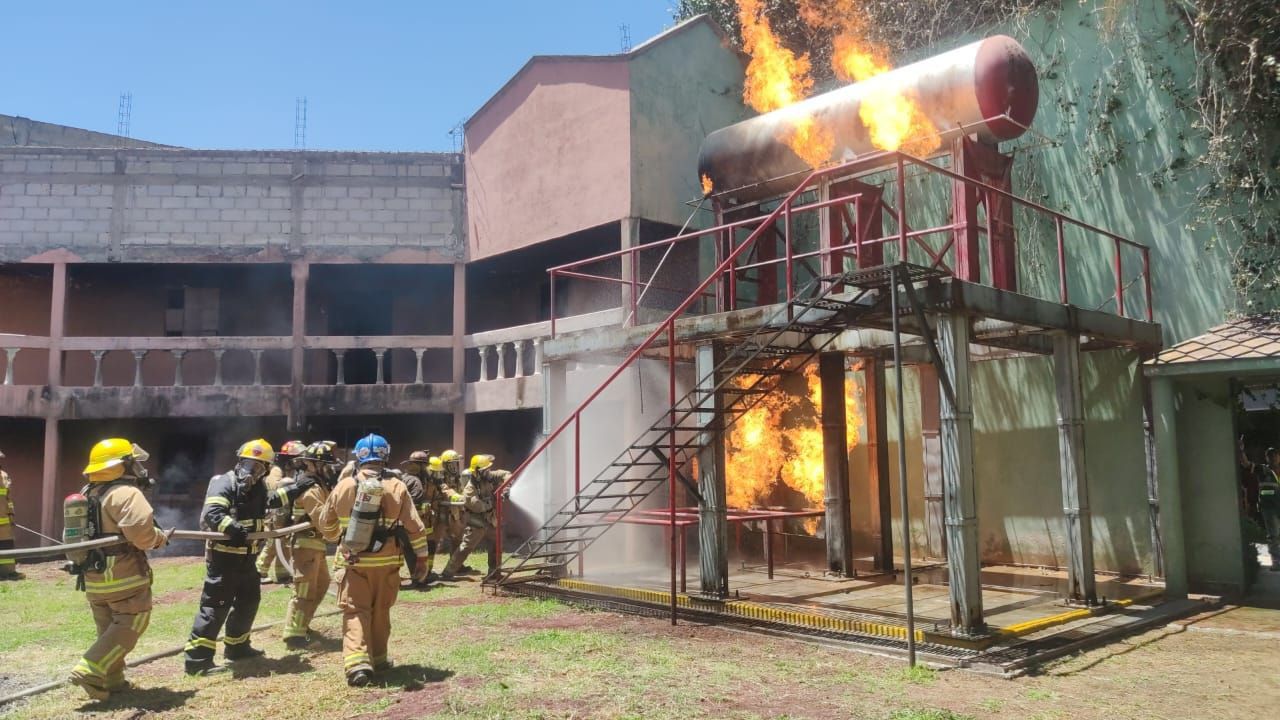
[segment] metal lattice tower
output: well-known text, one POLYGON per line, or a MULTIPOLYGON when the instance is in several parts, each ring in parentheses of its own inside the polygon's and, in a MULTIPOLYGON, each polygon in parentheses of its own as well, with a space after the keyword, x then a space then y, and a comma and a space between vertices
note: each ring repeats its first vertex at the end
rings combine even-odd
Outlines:
POLYGON ((632 44, 629 29, 629 25, 625 24, 619 25, 621 52, 625 53, 628 52, 632 49, 632 44))
POLYGON ((455 153, 461 152, 465 141, 465 119, 461 119, 448 131, 451 141, 452 151, 455 153))
POLYGON ((305 149, 306 143, 307 105, 307 99, 304 95, 303 97, 297 97, 295 103, 295 114, 294 149, 305 149))
POLYGON ((131 114, 132 96, 131 92, 126 91, 120 94, 118 106, 117 127, 117 135, 124 137, 130 137, 131 114))

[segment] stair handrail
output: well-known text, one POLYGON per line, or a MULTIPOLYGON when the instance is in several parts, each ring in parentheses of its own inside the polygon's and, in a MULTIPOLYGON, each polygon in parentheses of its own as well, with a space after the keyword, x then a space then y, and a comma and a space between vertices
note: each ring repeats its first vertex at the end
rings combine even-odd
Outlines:
MULTIPOLYGON (((502 554, 502 530, 503 510, 506 496, 513 484, 524 472, 571 424, 579 423, 582 412, 600 395, 660 337, 671 332, 677 319, 699 298, 712 283, 731 267, 740 255, 757 241, 763 232, 788 210, 797 197, 805 191, 814 180, 833 169, 825 168, 810 172, 802 182, 786 196, 785 200, 766 216, 760 219, 758 227, 739 245, 731 250, 714 270, 621 362, 600 385, 578 404, 574 411, 565 418, 495 490, 495 552, 501 564, 502 554)), ((575 447, 575 453, 579 453, 581 448, 575 447)))

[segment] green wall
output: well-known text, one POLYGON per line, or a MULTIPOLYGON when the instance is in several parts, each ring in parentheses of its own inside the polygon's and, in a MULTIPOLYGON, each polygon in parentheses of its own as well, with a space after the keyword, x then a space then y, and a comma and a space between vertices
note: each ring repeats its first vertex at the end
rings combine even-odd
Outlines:
MULTIPOLYGON (((1057 416, 1051 358, 1030 357, 979 361, 973 366, 974 433, 980 544, 983 562, 1062 566, 1066 560, 1061 485, 1058 470, 1057 416)), ((1131 354, 1108 351, 1085 354, 1082 368, 1086 406, 1086 455, 1092 513, 1095 562, 1099 570, 1135 574, 1150 573, 1151 547, 1147 505, 1141 395, 1135 382, 1136 364, 1131 354)), ((923 490, 923 458, 918 373, 912 366, 905 376, 908 476, 914 555, 925 557, 927 544, 923 490)), ((864 441, 851 452, 852 495, 856 550, 865 555, 872 551, 872 514, 865 425, 859 430, 864 441)), ((888 371, 888 416, 895 547, 900 537, 894 372, 888 371)), ((867 418, 866 398, 859 395, 861 417, 867 418)))
MULTIPOLYGON (((694 211, 686 202, 703 196, 697 172, 698 150, 707 133, 747 118, 748 114, 741 102, 744 65, 735 51, 731 49, 706 18, 692 20, 647 49, 639 49, 630 63, 631 91, 632 215, 681 227, 694 211)), ((695 218, 694 227, 710 225, 713 218, 710 212, 702 212, 695 218)))

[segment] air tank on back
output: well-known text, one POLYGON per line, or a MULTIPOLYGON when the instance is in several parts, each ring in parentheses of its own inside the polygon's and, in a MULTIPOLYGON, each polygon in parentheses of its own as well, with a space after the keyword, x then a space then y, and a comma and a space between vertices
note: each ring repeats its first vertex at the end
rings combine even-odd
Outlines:
POLYGON ((810 169, 782 140, 799 117, 812 115, 819 131, 829 132, 835 140, 830 162, 843 162, 879 150, 872 143, 869 132, 859 115, 864 99, 889 87, 912 98, 939 132, 943 145, 964 133, 994 142, 1016 138, 1033 122, 1038 100, 1038 84, 1035 66, 1021 45, 1009 36, 997 35, 890 71, 714 131, 702 143, 698 163, 699 176, 710 179, 715 193, 727 192, 740 202, 785 193, 799 181, 795 178, 778 180, 810 169))

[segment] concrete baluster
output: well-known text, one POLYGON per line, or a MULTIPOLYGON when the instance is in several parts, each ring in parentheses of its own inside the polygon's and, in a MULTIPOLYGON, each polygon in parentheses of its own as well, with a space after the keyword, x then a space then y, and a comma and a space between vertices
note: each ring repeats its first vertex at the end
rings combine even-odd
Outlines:
POLYGON ((4 385, 13 385, 13 380, 14 364, 16 356, 21 348, 5 348, 7 360, 5 374, 3 382, 4 385))
POLYGON ((223 386, 222 364, 223 356, 227 350, 224 349, 216 349, 212 351, 215 362, 215 367, 214 386, 219 387, 223 386))
POLYGON ((534 352, 534 374, 541 374, 542 366, 544 362, 543 347, 543 339, 540 337, 535 337, 532 341, 534 352))
POLYGON ((133 353, 135 360, 135 370, 134 387, 143 387, 143 361, 149 350, 134 350, 133 353))
POLYGON ((515 368, 514 377, 523 377, 527 374, 524 371, 524 356, 525 340, 522 339, 514 341, 515 357, 515 368))
POLYGON ((254 349, 250 351, 253 356, 254 362, 254 371, 253 386, 257 387, 262 385, 262 378, 261 357, 264 350, 258 349, 254 349))
POLYGON ((336 385, 341 386, 345 385, 344 360, 345 350, 333 350, 336 358, 336 385))
POLYGON ((376 375, 375 384, 384 384, 384 364, 383 362, 386 349, 375 349, 374 351, 376 362, 376 375))
POLYGON ((424 380, 423 373, 423 357, 426 349, 414 349, 414 351, 416 358, 415 384, 423 384, 424 380))
POLYGON ((479 381, 483 382, 488 380, 487 364, 488 346, 481 346, 477 348, 479 353, 480 363, 479 381))
POLYGON ((182 367, 183 359, 187 351, 179 349, 175 349, 170 351, 175 360, 174 387, 182 387, 184 384, 183 380, 182 367))
POLYGON ((90 352, 93 357, 94 361, 93 387, 102 387, 103 383, 102 368, 102 361, 108 350, 94 350, 90 352))
POLYGON ((505 359, 506 348, 509 344, 504 342, 496 344, 496 361, 497 369, 496 373, 497 379, 507 379, 505 359))

